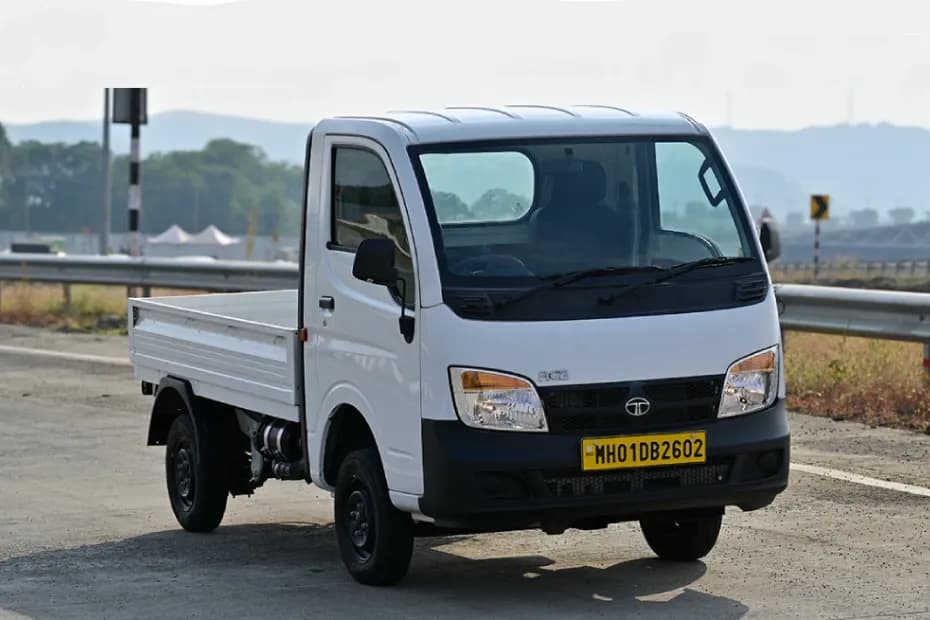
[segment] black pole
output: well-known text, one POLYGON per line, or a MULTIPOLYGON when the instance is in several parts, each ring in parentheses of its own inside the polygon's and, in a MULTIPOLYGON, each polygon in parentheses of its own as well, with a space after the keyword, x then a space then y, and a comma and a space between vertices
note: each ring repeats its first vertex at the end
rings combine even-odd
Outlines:
POLYGON ((128 229, 130 240, 130 256, 141 256, 142 250, 140 235, 141 204, 142 202, 140 173, 140 126, 147 123, 147 97, 145 88, 114 88, 112 122, 119 124, 129 124, 131 128, 130 161, 129 172, 128 229))
POLYGON ((140 164, 140 147, 139 143, 140 127, 138 121, 134 119, 131 125, 131 148, 129 172, 129 231, 131 239, 131 256, 141 256, 141 248, 139 236, 139 227, 141 207, 140 164))
POLYGON ((109 250, 109 236, 111 229, 111 159, 109 133, 110 127, 110 88, 104 88, 104 104, 102 158, 103 179, 102 184, 102 204, 103 210, 100 237, 99 253, 105 256, 109 250))

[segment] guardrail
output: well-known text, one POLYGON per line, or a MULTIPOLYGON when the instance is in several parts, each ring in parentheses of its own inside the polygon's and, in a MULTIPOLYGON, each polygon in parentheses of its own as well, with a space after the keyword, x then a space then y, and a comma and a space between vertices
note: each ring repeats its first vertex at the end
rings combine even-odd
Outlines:
POLYGON ((37 254, 0 254, 0 281, 22 281, 76 284, 99 284, 215 291, 271 290, 297 287, 298 269, 294 263, 265 263, 245 261, 156 258, 107 257, 103 256, 61 256, 37 254))
POLYGON ((779 284, 775 286, 781 324, 784 329, 791 330, 860 336, 865 337, 930 343, 930 294, 922 293, 860 289, 807 285, 779 284))
MULTIPOLYGON (((170 288, 213 291, 269 290, 291 288, 297 286, 298 270, 294 263, 265 263, 241 261, 45 255, 9 254, 0 256, 0 281, 25 281, 73 284, 78 283, 170 288)), ((778 284, 776 288, 781 324, 785 329, 930 343, 930 294, 788 284, 778 284)))

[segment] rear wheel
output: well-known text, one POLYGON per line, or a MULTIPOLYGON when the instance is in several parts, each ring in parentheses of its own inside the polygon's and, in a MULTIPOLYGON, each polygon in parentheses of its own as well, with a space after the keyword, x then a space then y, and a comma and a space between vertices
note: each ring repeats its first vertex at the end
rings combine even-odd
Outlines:
POLYGON ((681 561, 693 561, 705 556, 713 549, 718 537, 722 521, 722 515, 702 515, 691 517, 655 515, 641 519, 640 523, 642 531, 648 545, 662 560, 681 561))
POLYGON ((364 449, 350 452, 340 466, 336 487, 334 504, 336 533, 343 562, 354 579, 360 583, 368 585, 391 585, 401 580, 408 571, 413 549, 413 524, 411 516, 396 509, 390 501, 381 462, 375 449, 364 449))
POLYGON ((175 418, 169 430, 166 446, 166 475, 167 487, 172 509, 178 522, 184 529, 195 532, 210 532, 219 525, 225 513, 228 492, 224 470, 224 463, 218 446, 209 446, 205 440, 198 444, 193 421, 189 415, 184 414, 175 418))

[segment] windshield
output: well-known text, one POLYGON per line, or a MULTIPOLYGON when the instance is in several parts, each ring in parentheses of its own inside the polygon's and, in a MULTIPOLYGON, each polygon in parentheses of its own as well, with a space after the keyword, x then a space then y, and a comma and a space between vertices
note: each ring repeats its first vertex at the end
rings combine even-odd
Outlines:
MULTIPOLYGON (((494 292, 504 289, 544 287, 546 281, 591 270, 600 272, 569 288, 621 286, 618 280, 639 281, 645 274, 708 258, 756 257, 751 226, 711 144, 701 139, 636 140, 618 139, 495 142, 489 145, 444 145, 414 150, 431 218, 444 288, 494 292)), ((718 262, 714 265, 745 271, 741 261, 718 262)), ((696 271, 687 278, 707 278, 696 271)))

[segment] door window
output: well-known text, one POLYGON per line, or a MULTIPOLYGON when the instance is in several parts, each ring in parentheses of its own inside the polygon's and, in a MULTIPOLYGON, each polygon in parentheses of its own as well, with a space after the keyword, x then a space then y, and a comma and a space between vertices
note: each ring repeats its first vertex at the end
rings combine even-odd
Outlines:
POLYGON ((333 227, 332 240, 338 250, 354 251, 365 238, 389 238, 395 243, 395 259, 399 277, 405 282, 408 305, 413 305, 415 291, 412 257, 398 199, 389 175, 382 159, 372 151, 356 147, 336 147, 333 152, 332 216, 333 227))

